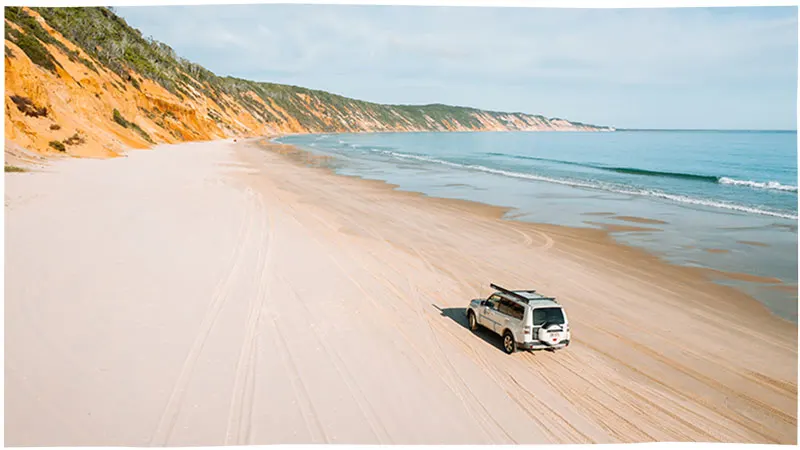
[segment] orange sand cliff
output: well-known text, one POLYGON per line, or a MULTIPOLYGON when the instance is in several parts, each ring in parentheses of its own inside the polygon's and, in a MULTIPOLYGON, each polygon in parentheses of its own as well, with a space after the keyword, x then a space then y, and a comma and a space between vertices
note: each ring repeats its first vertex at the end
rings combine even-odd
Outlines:
MULTIPOLYGON (((183 100, 156 84, 131 71, 130 75, 139 81, 140 89, 135 89, 131 83, 95 62, 96 72, 79 62, 73 62, 65 53, 55 46, 44 44, 60 65, 55 74, 38 66, 13 42, 6 39, 5 44, 13 56, 5 55, 5 82, 6 108, 5 121, 6 139, 28 149, 45 154, 61 153, 47 143, 54 141, 63 141, 78 133, 84 142, 65 146, 65 153, 73 156, 94 157, 116 156, 125 148, 147 148, 152 144, 132 127, 125 128, 113 120, 113 110, 117 109, 126 120, 137 125, 148 134, 154 143, 170 143, 193 140, 208 140, 234 136, 257 135, 280 131, 264 125, 243 109, 235 115, 226 112, 212 100, 200 94, 197 98, 183 100), (46 109, 46 116, 35 117, 24 114, 11 99, 12 95, 27 98, 37 107, 46 109), (209 109, 215 109, 218 121, 209 117, 209 109)), ((50 34, 86 59, 91 57, 50 28, 36 12, 26 9, 28 13, 35 16, 50 34)), ((7 20, 5 26, 16 26, 7 20)))

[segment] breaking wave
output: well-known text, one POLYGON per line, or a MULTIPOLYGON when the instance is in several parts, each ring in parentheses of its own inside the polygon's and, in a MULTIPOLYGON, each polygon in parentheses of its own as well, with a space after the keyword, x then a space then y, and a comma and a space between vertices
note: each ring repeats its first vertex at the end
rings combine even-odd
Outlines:
MULTIPOLYGON (((386 150, 377 150, 373 151, 400 159, 408 159, 443 165, 468 170, 472 170, 514 178, 540 181, 575 187, 600 190, 622 194, 660 198, 680 203, 696 205, 783 218, 796 220, 799 216, 795 215, 730 203, 667 193, 655 190, 623 187, 606 183, 583 181, 549 177, 535 174, 518 172, 493 168, 475 164, 462 164, 435 158, 386 150)), ((748 183, 761 184, 765 183, 742 182, 728 178, 705 177, 700 175, 682 174, 674 174, 667 172, 660 172, 685 177, 696 177, 704 180, 718 182, 724 184, 737 184, 737 182, 750 186, 748 183)), ((798 188, 778 184, 787 190, 793 188, 796 193, 798 188)), ((605 168, 617 171, 625 168, 605 168)), ((659 172, 644 171, 650 174, 659 174, 659 172)))
POLYGON ((598 164, 584 163, 547 158, 519 155, 514 155, 490 152, 485 154, 492 156, 497 156, 515 159, 530 160, 549 162, 567 165, 572 165, 625 174, 669 178, 673 178, 732 185, 761 189, 774 190, 788 192, 798 192, 798 187, 796 186, 782 184, 776 181, 761 182, 748 180, 738 180, 730 177, 677 172, 658 171, 626 167, 611 167, 598 164))
POLYGON ((726 177, 720 177, 718 183, 731 185, 744 186, 753 188, 775 190, 791 192, 798 192, 798 186, 785 185, 775 181, 762 182, 747 180, 739 180, 726 177))

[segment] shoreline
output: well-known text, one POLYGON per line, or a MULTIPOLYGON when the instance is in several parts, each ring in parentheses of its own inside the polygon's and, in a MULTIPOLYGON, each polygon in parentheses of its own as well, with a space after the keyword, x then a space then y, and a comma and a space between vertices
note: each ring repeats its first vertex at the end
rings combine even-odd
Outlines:
POLYGON ((255 141, 180 144, 109 160, 78 160, 56 163, 46 173, 6 175, 6 444, 12 446, 204 446, 250 444, 524 444, 661 442, 795 443, 797 439, 797 326, 778 320, 744 295, 667 264, 642 250, 620 246, 601 231, 504 221, 503 208, 394 190, 385 183, 337 175, 292 147, 269 144, 291 155, 263 150, 255 141), (565 305, 574 339, 563 351, 505 354, 496 335, 467 329, 465 308, 471 298, 488 296, 490 281, 511 288, 534 288, 565 305))
MULTIPOLYGON (((580 344, 618 362, 651 380, 663 380, 653 368, 683 371, 692 366, 690 373, 705 373, 712 379, 729 379, 712 361, 726 360, 724 371, 736 371, 731 364, 773 364, 784 360, 792 381, 796 375, 797 325, 772 313, 761 303, 741 290, 713 282, 703 269, 674 265, 643 249, 619 243, 606 231, 505 220, 507 208, 459 199, 443 199, 411 191, 398 191, 394 185, 380 181, 340 175, 311 153, 290 145, 271 143, 272 151, 258 148, 268 156, 244 158, 253 167, 265 166, 264 173, 280 174, 281 188, 302 196, 296 199, 304 206, 319 211, 326 210, 328 204, 351 193, 348 202, 368 201, 376 205, 365 215, 355 215, 365 222, 328 214, 324 222, 341 221, 354 223, 349 230, 352 239, 385 242, 430 261, 430 268, 471 292, 474 298, 489 293, 483 285, 491 281, 535 288, 548 295, 554 295, 565 305, 572 321, 582 325, 580 344), (374 237, 364 223, 388 222, 403 212, 427 217, 412 226, 430 230, 438 238, 432 242, 409 241, 403 230, 387 234, 385 229, 374 237), (774 349, 781 348, 791 353, 787 360, 774 356, 757 363, 752 338, 774 349), (482 237, 466 231, 473 224, 488 236, 503 236, 503 247, 483 247, 472 241, 482 237), (625 330, 600 324, 613 316, 625 330), (320 186, 308 192, 305 178, 320 186), (694 365, 693 361, 704 361, 709 366, 694 365), (599 319, 590 332, 587 325, 599 319), (339 192, 335 196, 329 192, 335 186, 339 192), (450 228, 456 233, 440 233, 450 228), (398 209, 382 207, 397 204, 398 209), (624 311, 614 311, 623 305, 624 311)), ((796 388, 791 387, 794 397, 790 410, 796 409, 796 388)), ((706 392, 695 391, 695 396, 704 397, 706 392)), ((405 219, 401 228, 413 225, 405 219)))
MULTIPOLYGON (((381 180, 368 179, 355 175, 337 174, 336 169, 323 164, 313 165, 311 161, 317 162, 335 159, 335 157, 319 155, 291 144, 276 141, 290 133, 249 139, 259 145, 274 145, 292 149, 287 156, 294 157, 299 162, 301 158, 312 167, 325 170, 334 176, 350 178, 369 183, 377 183, 398 194, 408 194, 420 196, 438 201, 473 204, 477 213, 487 213, 493 218, 521 225, 529 225, 535 228, 559 227, 578 233, 585 233, 591 239, 598 239, 593 232, 598 232, 603 235, 601 239, 609 240, 613 244, 632 250, 640 251, 656 259, 659 264, 663 264, 701 277, 706 281, 715 285, 732 289, 760 307, 771 316, 796 327, 798 323, 775 313, 764 303, 742 290, 720 284, 716 280, 729 280, 749 282, 762 288, 786 291, 795 285, 793 282, 774 277, 767 277, 744 273, 720 270, 713 267, 699 267, 670 262, 654 251, 620 241, 614 237, 614 233, 658 232, 662 230, 656 226, 666 224, 666 222, 645 217, 621 216, 614 212, 583 212, 587 216, 600 216, 650 227, 586 221, 583 222, 596 228, 578 227, 517 220, 514 216, 508 215, 516 208, 490 204, 472 200, 438 197, 415 191, 397 190, 401 186, 381 180), (297 155, 290 155, 296 151, 297 155)), ((715 249, 705 249, 710 253, 727 253, 727 250, 715 249)))

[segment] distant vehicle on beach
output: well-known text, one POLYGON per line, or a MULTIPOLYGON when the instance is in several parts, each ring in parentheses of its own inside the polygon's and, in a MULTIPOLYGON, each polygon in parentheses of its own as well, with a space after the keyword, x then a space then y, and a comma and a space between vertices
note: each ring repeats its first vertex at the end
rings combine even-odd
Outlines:
POLYGON ((545 297, 532 290, 522 290, 512 291, 494 284, 489 284, 495 291, 486 299, 475 299, 471 301, 467 310, 468 327, 474 332, 481 326, 503 337, 503 350, 510 355, 518 349, 529 350, 540 350, 544 349, 553 351, 564 348, 570 344, 569 322, 562 305, 557 302, 555 298, 545 297))

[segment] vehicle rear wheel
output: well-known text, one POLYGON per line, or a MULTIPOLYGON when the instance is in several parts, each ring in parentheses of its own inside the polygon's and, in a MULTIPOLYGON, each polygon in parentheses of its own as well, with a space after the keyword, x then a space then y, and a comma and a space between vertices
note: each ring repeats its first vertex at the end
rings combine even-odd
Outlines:
POLYGON ((512 333, 508 330, 506 330, 503 335, 503 346, 504 350, 507 354, 511 354, 515 352, 516 348, 516 343, 512 333))
POLYGON ((467 315, 469 329, 472 331, 476 331, 478 327, 477 321, 474 312, 470 310, 467 315))

